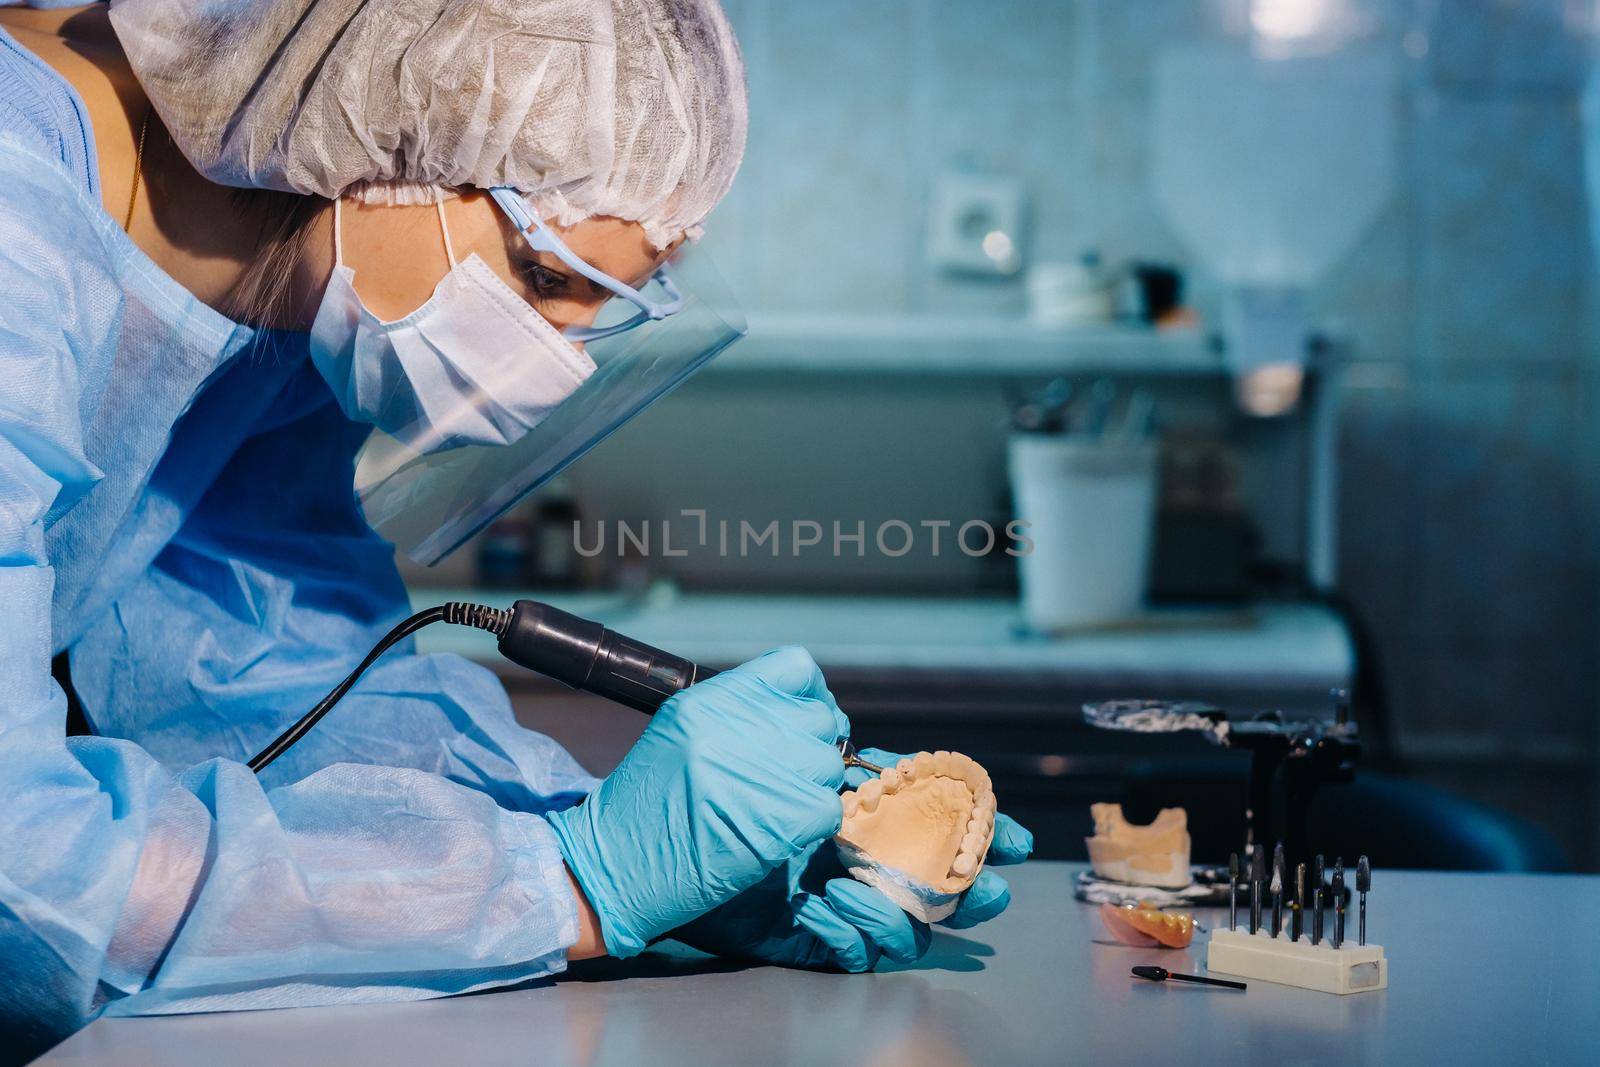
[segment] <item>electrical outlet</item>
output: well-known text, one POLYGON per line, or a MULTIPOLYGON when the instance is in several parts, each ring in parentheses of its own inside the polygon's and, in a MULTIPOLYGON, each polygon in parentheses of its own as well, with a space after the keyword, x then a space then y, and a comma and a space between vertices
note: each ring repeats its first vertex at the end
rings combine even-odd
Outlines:
POLYGON ((937 178, 933 189, 928 248, 932 263, 940 269, 961 274, 1002 277, 1016 275, 1023 266, 1023 229, 1026 195, 1020 182, 1011 178, 972 174, 948 173, 937 178))

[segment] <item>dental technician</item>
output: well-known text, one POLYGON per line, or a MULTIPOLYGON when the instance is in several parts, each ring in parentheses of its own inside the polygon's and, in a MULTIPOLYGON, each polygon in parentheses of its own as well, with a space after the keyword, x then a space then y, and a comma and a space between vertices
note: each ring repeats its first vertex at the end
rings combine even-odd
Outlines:
MULTIPOLYGON (((845 718, 805 652, 781 649, 693 687, 667 703, 611 776, 596 782, 553 740, 519 727, 493 674, 460 658, 401 649, 382 660, 319 728, 258 778, 242 762, 307 709, 410 609, 390 544, 354 492, 368 437, 381 436, 409 478, 385 520, 440 527, 439 508, 415 521, 401 504, 449 496, 451 521, 478 523, 518 495, 464 472, 520 466, 597 373, 593 345, 655 331, 648 367, 695 358, 706 331, 669 332, 699 305, 670 272, 734 177, 745 143, 746 97, 739 49, 713 0, 121 0, 106 8, 0 9, 0 938, 0 1038, 10 1052, 39 1050, 101 1014, 130 1015, 420 999, 526 981, 591 955, 631 956, 665 935, 738 958, 857 971, 922 954, 931 934, 872 889, 844 877, 826 842, 839 825, 845 718)), ((950 922, 969 927, 1007 905, 1005 883, 986 873, 950 922)), ((595 395, 631 397, 612 425, 661 389, 625 364, 595 395)), ((1024 859, 1032 838, 1002 817, 990 862, 1024 859)))

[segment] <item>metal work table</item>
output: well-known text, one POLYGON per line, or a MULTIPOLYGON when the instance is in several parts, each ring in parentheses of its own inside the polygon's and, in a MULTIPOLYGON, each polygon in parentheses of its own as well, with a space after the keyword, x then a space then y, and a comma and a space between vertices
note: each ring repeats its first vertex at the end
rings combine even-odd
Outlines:
MULTIPOLYGON (((555 979, 508 991, 429 1002, 97 1022, 45 1056, 42 1063, 275 1064, 289 1062, 431 1067, 508 1062, 552 1064, 809 1064, 845 1062, 936 1067, 970 1064, 1099 1063, 1600 1063, 1595 1001, 1600 979, 1600 877, 1375 872, 1369 907, 1369 939, 1383 944, 1390 961, 1390 989, 1341 997, 1252 981, 1246 993, 1132 979, 1131 965, 1156 962, 1173 970, 1200 970, 1204 950, 1133 949, 1110 941, 1093 908, 1071 899, 1075 865, 1032 863, 1013 871, 1014 904, 1002 918, 969 931, 940 933, 922 964, 857 976, 756 968, 656 951, 632 961, 590 961, 555 979)), ((1220 909, 1200 914, 1205 923, 1227 920, 1220 909)))

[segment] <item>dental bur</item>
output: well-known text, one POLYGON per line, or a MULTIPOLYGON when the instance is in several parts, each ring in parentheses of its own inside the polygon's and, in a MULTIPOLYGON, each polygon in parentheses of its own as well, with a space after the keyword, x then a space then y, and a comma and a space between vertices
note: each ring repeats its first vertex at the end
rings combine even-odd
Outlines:
POLYGON ((1332 947, 1336 949, 1342 946, 1344 939, 1345 913, 1345 883, 1342 858, 1336 858, 1332 884, 1334 915, 1334 932, 1331 942, 1332 947))
POLYGON ((1299 941, 1304 931, 1306 865, 1303 862, 1296 865, 1295 886, 1295 899, 1291 916, 1292 940, 1299 941))
POLYGON ((1229 901, 1229 931, 1237 930, 1237 901, 1240 866, 1238 853, 1231 853, 1229 861, 1229 876, 1230 880, 1229 901))
POLYGON ((1265 881, 1265 854, 1260 847, 1256 845, 1251 857, 1250 894, 1250 910, 1249 931, 1253 936, 1261 927, 1263 885, 1265 881))
POLYGON ((1371 875, 1370 864, 1367 856, 1361 855, 1358 860, 1356 879, 1356 887, 1359 897, 1358 946, 1366 946, 1366 915, 1367 895, 1370 889, 1371 881, 1371 875))
POLYGON ((1371 874, 1369 859, 1363 855, 1352 868, 1348 906, 1346 901, 1347 877, 1342 857, 1334 857, 1329 865, 1321 855, 1290 865, 1285 859, 1285 845, 1274 850, 1270 881, 1263 881, 1266 853, 1259 847, 1247 854, 1252 893, 1250 929, 1214 929, 1205 945, 1204 972, 1241 980, 1252 979, 1342 996, 1382 990, 1388 988, 1388 964, 1383 946, 1366 942, 1364 912, 1371 874), (1346 917, 1357 909, 1357 893, 1362 911, 1358 944, 1346 937, 1346 917), (1270 889, 1271 936, 1261 936, 1261 897, 1270 889), (1331 901, 1332 914, 1324 941, 1324 909, 1331 901))
POLYGON ((1313 909, 1311 942, 1314 946, 1321 943, 1323 932, 1324 856, 1319 854, 1314 857, 1313 876, 1313 909))
POLYGON ((1283 875, 1284 861, 1284 849, 1281 841, 1275 846, 1270 887, 1272 895, 1272 913, 1271 936, 1277 939, 1282 928, 1283 895, 1284 883, 1283 875))
POLYGON ((1132 975, 1149 980, 1159 982, 1170 980, 1241 990, 1247 990, 1247 983, 1202 976, 1172 972, 1158 966, 1145 965, 1132 967, 1132 975))

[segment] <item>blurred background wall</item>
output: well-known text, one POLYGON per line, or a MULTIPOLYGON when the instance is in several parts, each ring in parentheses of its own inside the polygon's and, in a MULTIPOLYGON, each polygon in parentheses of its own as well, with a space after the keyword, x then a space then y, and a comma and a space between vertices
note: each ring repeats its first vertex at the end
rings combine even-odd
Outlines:
MULTIPOLYGON (((703 507, 715 518, 844 520, 1005 518, 1008 391, 1020 379, 1004 329, 970 331, 969 358, 909 369, 931 322, 1015 322, 1028 306, 1023 277, 956 278, 929 261, 930 215, 940 175, 975 173, 1014 179, 1027 194, 1026 261, 1070 261, 1093 249, 1104 262, 1155 261, 1180 266, 1204 332, 1218 321, 1218 285, 1201 251, 1175 233, 1152 187, 1154 69, 1167 48, 1198 43, 1302 49, 1332 62, 1376 59, 1393 72, 1394 186, 1377 217, 1309 291, 1312 318, 1345 344, 1338 451, 1337 585, 1368 628, 1395 738, 1394 760, 1410 774, 1520 814, 1554 834, 1579 867, 1597 868, 1597 531, 1596 308, 1580 100, 1589 74, 1597 14, 1591 0, 879 0, 725 1, 746 52, 752 97, 751 143, 741 177, 704 238, 749 310, 751 338, 572 469, 569 486, 587 516, 643 520, 703 507)), ((1009 560, 919 550, 906 556, 654 559, 650 566, 690 587, 752 591, 975 592, 1014 586, 1009 560)), ((1157 379, 1165 423, 1231 424, 1267 555, 1288 554, 1299 533, 1294 465, 1277 458, 1272 425, 1237 422, 1225 382, 1157 379)))

